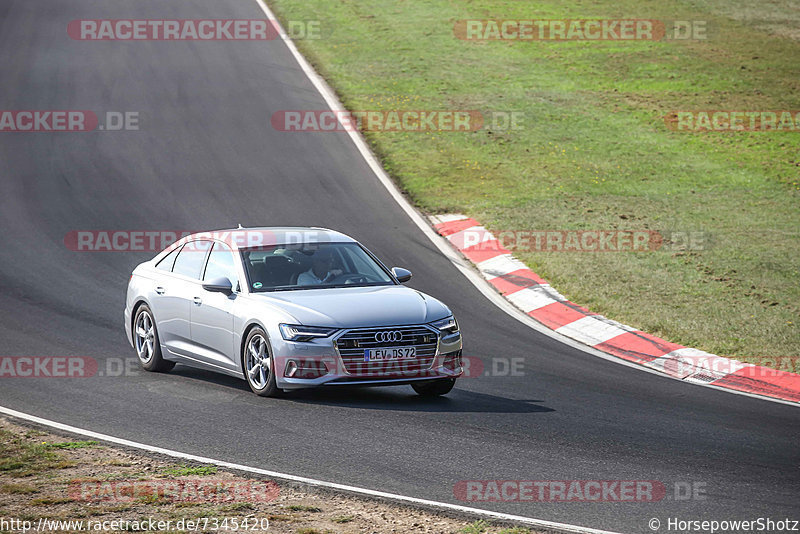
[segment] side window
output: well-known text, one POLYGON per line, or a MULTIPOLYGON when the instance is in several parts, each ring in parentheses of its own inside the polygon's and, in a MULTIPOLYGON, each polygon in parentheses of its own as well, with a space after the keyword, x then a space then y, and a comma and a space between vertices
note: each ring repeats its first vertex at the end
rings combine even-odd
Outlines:
POLYGON ((237 272, 235 266, 233 253, 227 245, 216 242, 213 247, 208 259, 203 280, 210 281, 216 278, 226 277, 230 280, 233 288, 236 288, 238 280, 237 272))
POLYGON ((162 259, 156 266, 157 269, 168 271, 172 271, 175 260, 178 254, 182 247, 177 247, 162 259))
POLYGON ((187 243, 181 250, 176 259, 173 269, 174 273, 179 274, 193 278, 200 279, 206 255, 212 243, 208 241, 199 240, 187 243))

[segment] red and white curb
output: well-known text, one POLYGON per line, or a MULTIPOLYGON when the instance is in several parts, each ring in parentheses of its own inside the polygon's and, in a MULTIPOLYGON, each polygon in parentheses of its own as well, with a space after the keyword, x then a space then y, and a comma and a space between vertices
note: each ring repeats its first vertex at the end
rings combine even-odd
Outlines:
POLYGON ((438 233, 445 238, 465 257, 473 263, 484 279, 520 310, 549 329, 605 353, 691 383, 708 385, 800 404, 800 374, 793 373, 746 363, 675 344, 594 313, 568 300, 501 245, 498 239, 475 220, 459 214, 430 216, 431 222, 438 233))

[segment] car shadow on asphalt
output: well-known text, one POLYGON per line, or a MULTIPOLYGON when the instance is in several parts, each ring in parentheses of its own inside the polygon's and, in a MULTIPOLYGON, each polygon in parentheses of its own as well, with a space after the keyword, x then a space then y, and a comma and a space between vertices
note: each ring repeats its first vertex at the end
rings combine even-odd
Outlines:
POLYGON ((423 397, 418 395, 408 386, 353 388, 338 386, 334 389, 321 389, 299 390, 285 394, 285 398, 297 402, 321 405, 338 406, 377 410, 423 412, 458 413, 525 413, 554 412, 552 408, 541 406, 542 400, 513 399, 496 395, 459 389, 457 385, 448 395, 437 397, 423 397))
MULTIPOLYGON (((515 399, 487 393, 480 393, 459 388, 458 384, 448 395, 440 397, 423 397, 416 394, 409 385, 385 387, 362 387, 332 386, 291 391, 274 398, 259 398, 253 394, 253 400, 267 402, 284 401, 308 404, 356 408, 372 410, 443 413, 537 413, 552 412, 556 410, 542 405, 543 400, 523 399, 515 399)), ((246 381, 208 371, 178 365, 170 374, 250 392, 246 381)))

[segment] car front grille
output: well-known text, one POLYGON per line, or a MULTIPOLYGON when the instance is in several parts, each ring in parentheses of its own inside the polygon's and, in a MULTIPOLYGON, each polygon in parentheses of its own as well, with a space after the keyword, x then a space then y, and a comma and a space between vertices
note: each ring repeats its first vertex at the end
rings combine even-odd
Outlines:
POLYGON ((346 370, 351 375, 370 377, 381 377, 398 375, 405 376, 418 375, 432 366, 436 353, 438 341, 437 331, 424 326, 403 326, 401 327, 388 327, 355 329, 347 331, 336 340, 336 346, 346 370), (416 358, 410 359, 376 361, 364 362, 364 349, 395 347, 405 346, 416 346, 416 358), (399 331, 402 337, 399 341, 395 340, 399 331), (379 340, 375 340, 377 333, 379 340))

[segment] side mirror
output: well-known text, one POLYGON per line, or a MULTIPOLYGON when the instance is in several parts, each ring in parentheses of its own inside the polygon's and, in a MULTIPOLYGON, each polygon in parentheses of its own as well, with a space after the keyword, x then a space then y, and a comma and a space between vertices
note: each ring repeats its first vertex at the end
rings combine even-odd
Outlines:
POLYGON ((403 268, 397 267, 393 267, 391 270, 396 279, 401 283, 405 283, 412 278, 412 273, 408 270, 403 268))
POLYGON ((232 294, 232 285, 230 281, 227 277, 220 277, 209 281, 209 282, 202 285, 203 289, 210 292, 218 292, 223 293, 228 295, 232 294))

